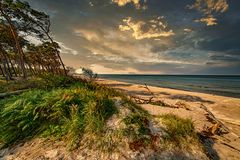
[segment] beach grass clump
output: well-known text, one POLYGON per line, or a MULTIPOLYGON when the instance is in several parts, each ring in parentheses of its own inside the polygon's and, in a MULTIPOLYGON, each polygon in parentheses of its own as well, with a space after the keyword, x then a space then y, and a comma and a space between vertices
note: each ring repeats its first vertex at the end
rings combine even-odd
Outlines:
POLYGON ((98 90, 92 91, 87 88, 81 83, 80 83, 68 88, 55 88, 47 91, 39 89, 28 91, 20 95, 11 97, 0 101, 2 105, 0 112, 0 142, 4 143, 7 146, 28 138, 41 135, 47 137, 54 137, 61 138, 73 145, 77 144, 84 133, 88 133, 97 134, 101 132, 107 119, 113 114, 117 112, 114 102, 111 99, 111 95, 105 94, 105 90, 98 90))
POLYGON ((131 112, 131 114, 127 115, 124 119, 123 117, 123 121, 126 127, 123 130, 123 136, 127 137, 127 138, 129 141, 129 148, 132 150, 140 150, 140 149, 149 147, 151 144, 152 139, 151 135, 152 136, 151 132, 149 128, 150 117, 149 117, 143 112, 131 112))
POLYGON ((195 133, 194 125, 191 119, 184 119, 177 116, 173 114, 166 114, 159 116, 161 120, 161 121, 165 127, 165 132, 167 133, 164 137, 164 141, 167 145, 175 147, 186 148, 191 143, 198 143, 199 141, 197 135, 196 131, 195 133))
POLYGON ((127 136, 133 136, 133 139, 138 138, 144 137, 143 136, 148 134, 149 130, 148 129, 148 125, 149 121, 148 118, 142 115, 141 115, 134 113, 130 115, 129 115, 123 119, 123 121, 126 125, 127 126, 128 126, 125 131, 127 136), (132 132, 133 131, 135 132, 132 132))

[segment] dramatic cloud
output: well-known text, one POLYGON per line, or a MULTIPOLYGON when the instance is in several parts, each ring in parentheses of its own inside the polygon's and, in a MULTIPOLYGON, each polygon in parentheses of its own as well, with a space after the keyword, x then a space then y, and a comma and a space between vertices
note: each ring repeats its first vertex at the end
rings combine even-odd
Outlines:
POLYGON ((123 19, 124 25, 119 25, 119 29, 122 31, 128 31, 132 32, 132 36, 137 40, 154 38, 156 40, 157 38, 164 37, 168 37, 174 35, 174 32, 171 30, 167 29, 167 22, 166 24, 163 20, 163 17, 159 17, 156 19, 149 20, 148 22, 140 21, 138 21, 134 22, 131 17, 127 17, 129 18, 123 19))
POLYGON ((240 51, 238 54, 226 53, 209 53, 208 60, 206 64, 213 66, 220 66, 222 67, 231 65, 232 66, 239 66, 240 64, 240 51))
POLYGON ((203 18, 195 21, 198 22, 203 22, 207 24, 207 26, 216 25, 217 23, 217 19, 213 16, 218 13, 223 13, 227 11, 229 7, 227 0, 196 0, 194 4, 187 7, 190 9, 195 9, 202 13, 203 14, 203 18))
POLYGON ((104 0, 36 0, 27 0, 32 7, 50 14, 52 24, 51 29, 51 34, 61 47, 61 55, 65 64, 76 69, 83 67, 91 68, 98 73, 130 73, 153 74, 240 74, 240 32, 239 34, 240 18, 239 14, 240 8, 240 1, 236 0, 228 0, 228 11, 224 1, 198 1, 201 7, 194 6, 191 10, 185 8, 192 1, 188 0, 151 0, 146 1, 142 0, 135 1, 131 0, 120 1, 104 0), (147 10, 141 10, 145 4, 149 5, 147 10), (196 18, 200 23, 195 23, 196 18), (140 6, 140 9, 134 9, 140 6))
POLYGON ((141 0, 113 0, 111 1, 118 4, 118 6, 124 6, 128 4, 129 3, 133 3, 136 8, 138 9, 143 8, 141 9, 146 9, 146 5, 145 5, 147 1, 148 0, 144 0, 143 4, 141 4, 141 0))

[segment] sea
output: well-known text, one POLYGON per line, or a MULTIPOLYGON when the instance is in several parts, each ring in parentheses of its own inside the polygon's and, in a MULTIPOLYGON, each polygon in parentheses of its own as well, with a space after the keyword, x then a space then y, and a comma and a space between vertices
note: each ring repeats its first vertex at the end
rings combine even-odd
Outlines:
POLYGON ((145 83, 148 85, 160 87, 176 89, 189 91, 206 93, 225 96, 231 97, 240 98, 240 75, 139 75, 133 74, 135 75, 126 74, 122 75, 118 74, 103 74, 98 76, 101 78, 120 81, 125 82, 136 84, 144 85, 145 83))

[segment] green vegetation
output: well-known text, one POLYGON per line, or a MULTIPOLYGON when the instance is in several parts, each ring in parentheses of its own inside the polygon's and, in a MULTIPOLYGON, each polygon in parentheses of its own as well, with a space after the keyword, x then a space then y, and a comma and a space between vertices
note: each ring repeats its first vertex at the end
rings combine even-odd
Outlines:
POLYGON ((78 81, 79 82, 73 83, 74 79, 64 77, 44 75, 45 78, 39 79, 40 85, 35 88, 20 95, 11 97, 0 101, 1 106, 0 121, 0 141, 6 145, 9 145, 15 143, 20 140, 33 137, 37 135, 62 137, 72 143, 78 143, 77 139, 85 132, 96 134, 101 132, 105 122, 111 115, 117 112, 117 110, 111 98, 116 95, 117 92, 97 84, 78 81), (43 87, 49 86, 48 90, 42 90, 43 87))
POLYGON ((194 127, 194 125, 191 119, 184 119, 177 116, 173 114, 167 114, 159 116, 161 121, 165 126, 166 128, 165 130, 167 134, 164 137, 164 142, 165 142, 167 146, 174 147, 186 148, 190 145, 189 144, 199 143, 199 141, 196 133, 194 127))
POLYGON ((95 74, 91 69, 87 68, 82 68, 82 72, 85 77, 90 81, 93 81, 98 78, 96 77, 98 76, 96 72, 95 74))
POLYGON ((186 149, 193 144, 201 147, 194 129, 193 122, 189 119, 183 119, 171 114, 154 117, 150 115, 143 109, 130 100, 125 94, 114 89, 96 83, 92 81, 87 81, 64 76, 49 74, 42 74, 41 76, 26 80, 11 82, 0 81, 3 85, 0 91, 14 91, 20 89, 30 89, 21 94, 4 98, 0 100, 0 147, 6 147, 36 137, 40 137, 49 138, 66 142, 70 150, 74 149, 83 144, 96 147, 102 151, 113 152, 115 147, 128 145, 131 150, 139 150, 146 148, 157 150, 177 148, 186 149), (164 128, 160 137, 152 133, 150 125, 154 121, 158 121, 160 126, 164 128), (108 119, 112 124, 111 119, 113 115, 117 115, 119 123, 115 129, 108 128, 108 119), (125 114, 116 104, 116 97, 121 98, 121 104, 123 110, 127 110, 125 114))
POLYGON ((134 113, 124 118, 123 120, 126 125, 127 126, 128 126, 125 130, 125 134, 133 138, 131 139, 140 139, 144 137, 144 136, 149 134, 149 131, 148 126, 149 120, 146 116, 139 114, 134 113))
POLYGON ((58 75, 55 75, 47 73, 45 73, 27 80, 11 81, 5 82, 7 81, 1 80, 0 81, 0 93, 9 92, 20 90, 35 88, 42 89, 50 89, 60 87, 67 87, 74 83, 75 82, 77 82, 75 78, 58 75))

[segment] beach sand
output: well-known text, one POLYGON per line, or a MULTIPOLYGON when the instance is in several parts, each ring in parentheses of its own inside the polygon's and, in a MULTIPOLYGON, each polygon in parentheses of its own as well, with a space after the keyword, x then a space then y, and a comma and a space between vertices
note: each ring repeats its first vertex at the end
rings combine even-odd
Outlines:
MULTIPOLYGON (((240 98, 235 98, 203 93, 194 92, 165 88, 150 86, 148 86, 151 91, 156 97, 158 99, 170 104, 175 104, 180 102, 186 105, 189 110, 185 108, 175 108, 161 107, 156 105, 146 104, 142 104, 141 106, 152 114, 155 115, 159 115, 168 113, 172 113, 184 118, 191 118, 194 122, 196 130, 200 132, 207 126, 212 126, 213 124, 209 122, 205 114, 208 113, 199 106, 203 105, 206 106, 214 115, 217 119, 221 121, 225 126, 229 128, 230 133, 219 136, 213 136, 217 139, 213 141, 209 140, 206 144, 207 148, 214 159, 230 159, 228 160, 236 159, 240 159, 240 98), (234 149, 230 147, 236 148, 234 149)), ((147 98, 152 96, 148 90, 141 85, 111 80, 99 79, 98 82, 125 92, 130 95, 138 96, 143 98, 147 98)))

